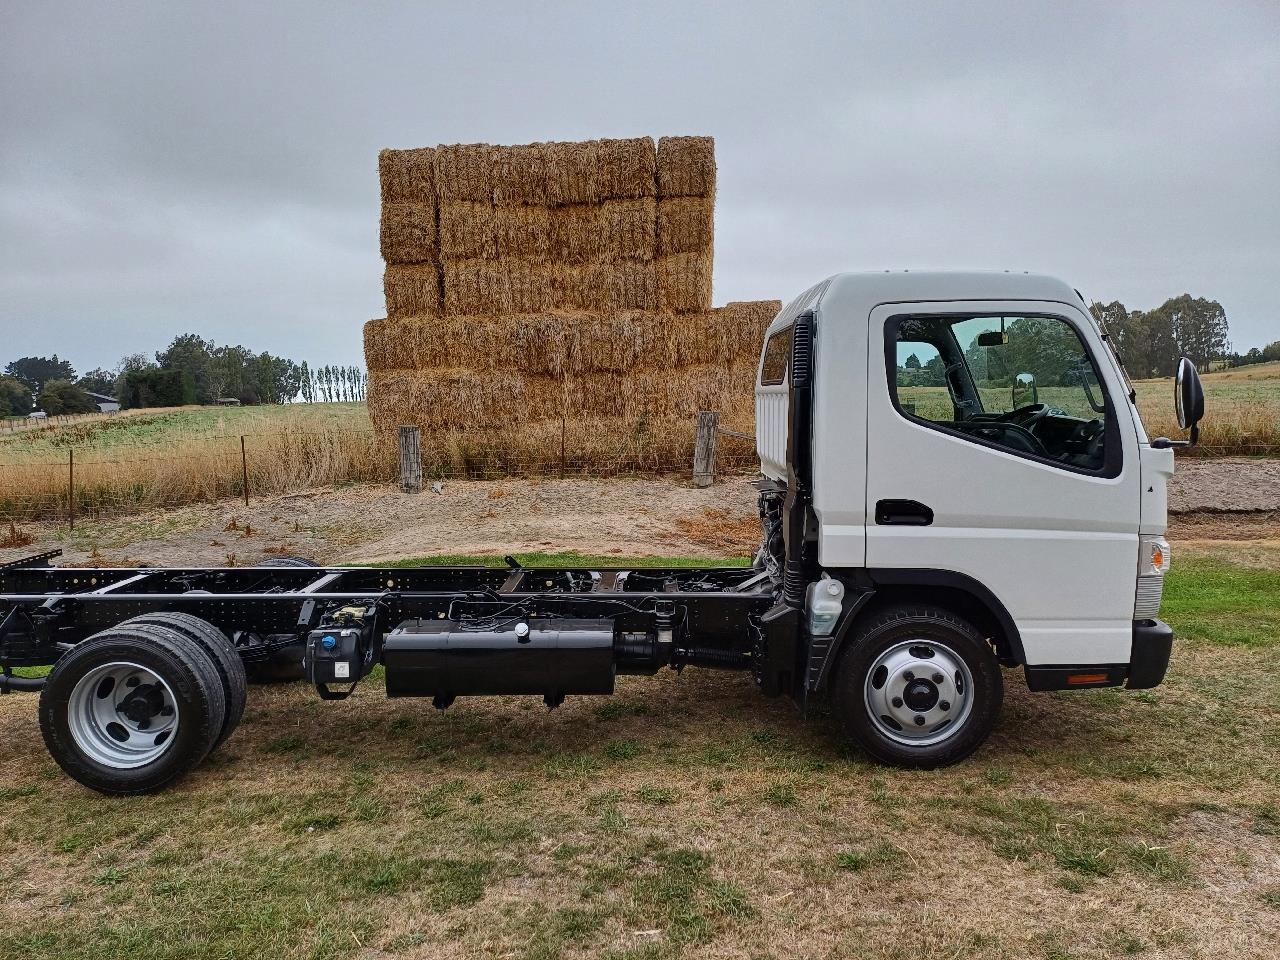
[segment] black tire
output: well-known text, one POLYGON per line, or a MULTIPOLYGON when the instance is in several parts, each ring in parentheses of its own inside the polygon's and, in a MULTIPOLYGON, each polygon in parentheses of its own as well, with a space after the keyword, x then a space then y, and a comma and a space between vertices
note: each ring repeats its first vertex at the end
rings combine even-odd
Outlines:
POLYGON ((226 705, 224 723, 212 749, 216 750, 236 729, 244 713, 247 697, 247 678, 244 664, 235 646, 223 631, 207 621, 189 614, 178 612, 160 612, 141 616, 128 620, 125 625, 134 624, 154 625, 173 629, 202 647, 210 656, 221 678, 226 705))
MULTIPOLYGON (((124 623, 86 639, 62 657, 54 667, 40 696, 39 717, 42 734, 51 755, 67 775, 93 790, 112 795, 142 794, 159 790, 189 772, 207 756, 224 726, 226 705, 220 674, 207 651, 188 637, 167 627, 124 623), (172 693, 177 723, 163 750, 156 758, 136 766, 125 766, 96 759, 78 743, 72 729, 72 699, 79 682, 96 669, 101 670, 119 662, 139 667, 161 679, 172 693)), ((85 725, 77 718, 77 729, 84 731, 85 725)), ((100 699, 106 696, 93 691, 91 695, 100 699)))
POLYGON ((1003 699, 1003 677, 991 646, 970 623, 946 609, 921 605, 895 607, 872 613, 848 640, 838 667, 833 690, 834 710, 844 733, 878 761, 898 766, 929 769, 955 764, 973 753, 988 737, 999 715, 1003 699), (869 703, 879 703, 882 696, 892 709, 874 715, 869 703), (889 698, 897 684, 906 684, 899 697, 889 698))
MULTIPOLYGON (((306 642, 294 639, 277 642, 270 636, 243 633, 236 637, 238 647, 245 651, 245 668, 249 682, 259 684, 296 682, 305 678, 303 660, 306 642)), ((274 557, 263 561, 256 566, 283 568, 318 568, 318 564, 307 558, 293 556, 289 557, 274 557)))

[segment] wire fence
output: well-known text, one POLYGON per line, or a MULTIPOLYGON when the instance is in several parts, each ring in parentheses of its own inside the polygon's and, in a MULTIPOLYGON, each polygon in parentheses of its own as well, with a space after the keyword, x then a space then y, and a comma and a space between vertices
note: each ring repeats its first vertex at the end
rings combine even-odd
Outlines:
MULTIPOLYGON (((356 427, 343 426, 325 430, 284 429, 246 434, 118 439, 66 437, 54 433, 34 444, 24 437, 0 449, 0 545, 9 525, 22 521, 54 521, 73 526, 87 519, 129 515, 193 504, 261 497, 354 483, 399 483, 402 474, 396 438, 356 427)), ((561 430, 558 437, 526 437, 517 429, 422 434, 421 475, 425 481, 519 477, 600 478, 630 476, 691 475, 695 426, 677 436, 654 436, 640 423, 632 430, 579 435, 561 430)), ((758 469, 753 440, 747 434, 723 431, 713 470, 724 475, 750 474, 758 469)))
MULTIPOLYGON (((379 434, 364 425, 339 424, 323 429, 281 428, 241 434, 119 438, 119 431, 54 430, 13 438, 0 445, 0 546, 10 525, 23 521, 55 521, 71 526, 86 519, 130 515, 200 503, 263 497, 352 483, 403 483, 404 477, 396 436, 379 434)), ((659 476, 694 478, 749 475, 760 469, 752 434, 713 423, 715 439, 706 463, 706 444, 697 442, 698 421, 690 420, 686 429, 656 433, 643 421, 613 430, 579 430, 557 423, 540 432, 526 425, 488 431, 422 431, 417 475, 422 483, 454 479, 541 478, 593 478, 659 476)), ((1179 457, 1280 456, 1280 444, 1234 443, 1178 449, 1179 457)))

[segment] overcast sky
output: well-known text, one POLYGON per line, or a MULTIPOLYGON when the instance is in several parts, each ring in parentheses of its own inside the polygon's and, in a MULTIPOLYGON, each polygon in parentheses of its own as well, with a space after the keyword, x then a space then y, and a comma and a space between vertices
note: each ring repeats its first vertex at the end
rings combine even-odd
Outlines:
POLYGON ((379 147, 694 133, 715 135, 719 170, 714 301, 788 297, 834 271, 885 268, 1003 268, 1056 273, 1092 297, 1148 308, 1184 291, 1222 301, 1238 348, 1280 337, 1280 3, 981 4, 619 3, 79 3, 6 1, 0 14, 0 360, 56 351, 83 370, 162 347, 185 330, 313 362, 361 362, 360 325, 382 313, 376 158, 379 147))

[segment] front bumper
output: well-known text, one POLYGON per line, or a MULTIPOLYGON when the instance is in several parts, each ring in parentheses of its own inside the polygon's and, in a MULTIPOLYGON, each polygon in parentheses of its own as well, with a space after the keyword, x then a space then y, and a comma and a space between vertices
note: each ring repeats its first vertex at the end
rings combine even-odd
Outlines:
POLYGON ((1134 621, 1130 663, 1066 665, 1026 665, 1024 669, 1029 689, 1033 691, 1049 691, 1125 685, 1128 689, 1147 689, 1160 685, 1166 673, 1172 652, 1173 630, 1168 624, 1156 619, 1134 621))

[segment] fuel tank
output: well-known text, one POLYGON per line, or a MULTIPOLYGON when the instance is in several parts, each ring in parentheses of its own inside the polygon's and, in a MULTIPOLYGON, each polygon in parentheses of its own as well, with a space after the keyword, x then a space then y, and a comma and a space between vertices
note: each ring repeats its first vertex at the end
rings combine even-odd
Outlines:
POLYGON ((554 699, 573 694, 611 694, 614 689, 614 624, 612 620, 580 619, 523 619, 475 630, 453 621, 407 620, 385 636, 383 652, 388 697, 439 697, 448 700, 455 696, 535 694, 554 699))

